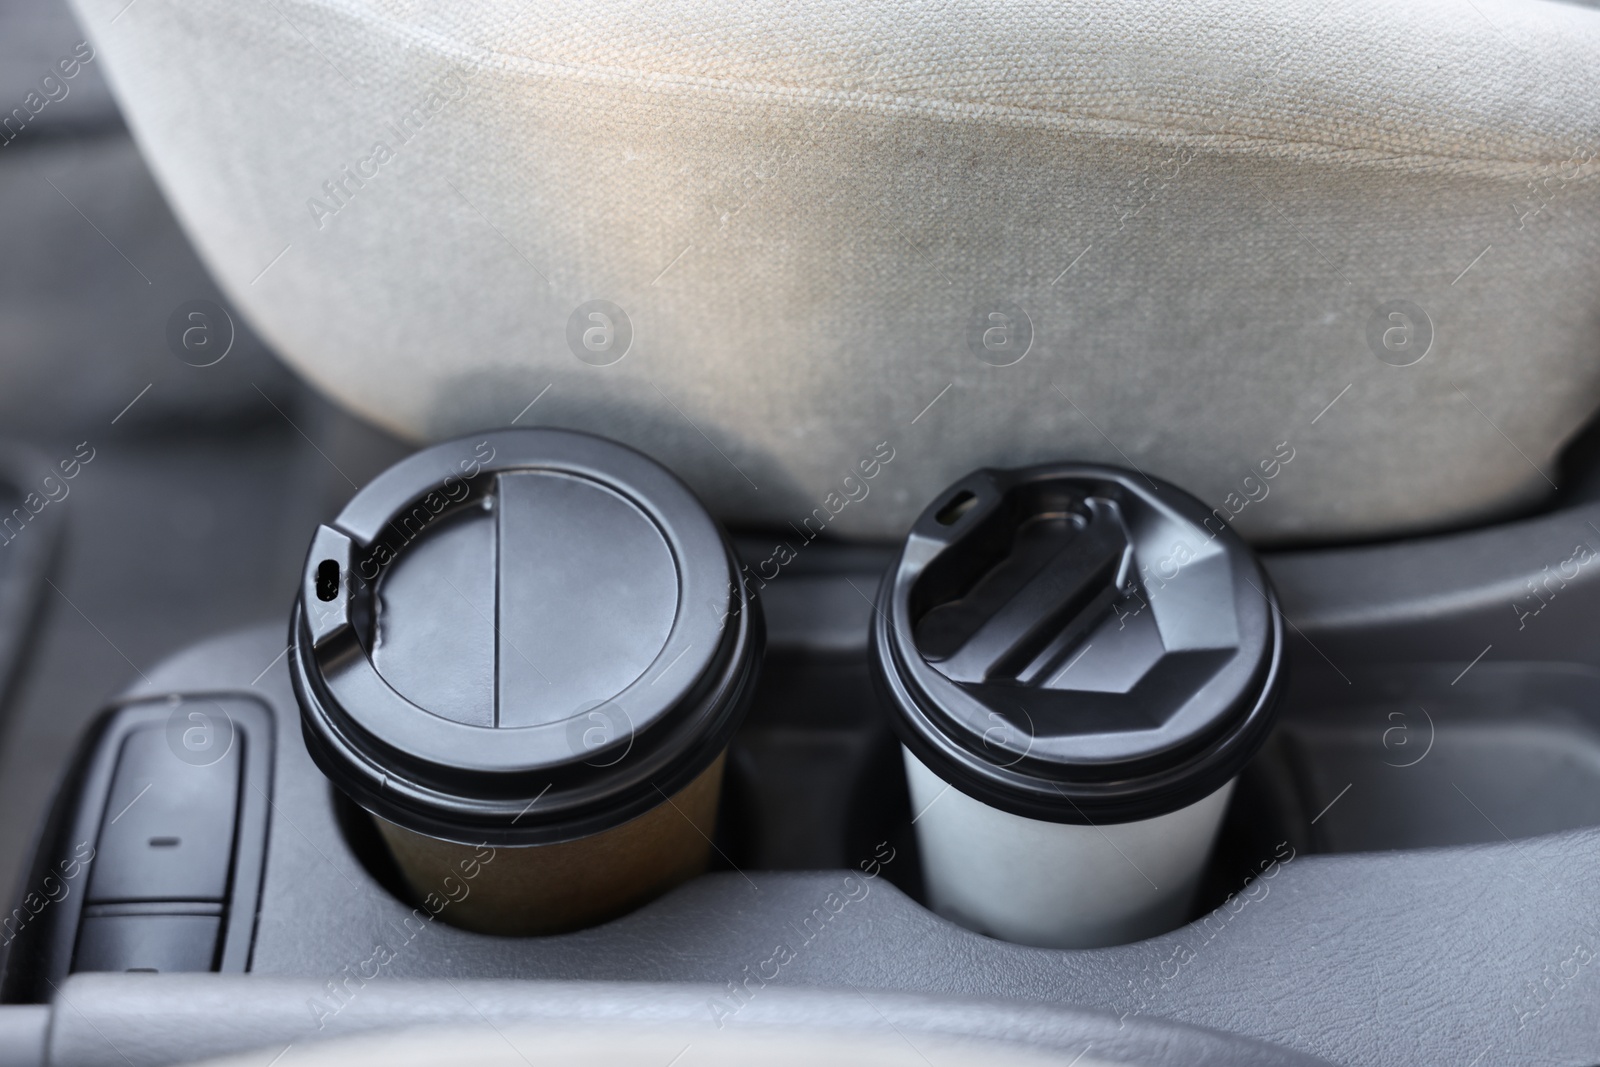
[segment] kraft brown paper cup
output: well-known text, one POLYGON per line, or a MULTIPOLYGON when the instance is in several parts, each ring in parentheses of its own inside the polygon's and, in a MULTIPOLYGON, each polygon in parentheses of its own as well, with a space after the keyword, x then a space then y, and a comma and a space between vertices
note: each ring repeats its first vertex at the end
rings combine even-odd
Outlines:
POLYGON ((415 899, 445 922, 480 933, 521 936, 569 932, 619 917, 703 872, 709 860, 725 762, 725 754, 675 796, 620 826, 572 841, 536 846, 474 846, 428 837, 377 817, 375 822, 415 899))
POLYGON ((569 931, 626 913, 706 869, 728 745, 749 707, 765 642, 762 618, 725 534, 685 486, 655 462, 618 444, 565 430, 491 431, 424 449, 375 478, 312 538, 291 628, 291 669, 308 752, 334 785, 373 817, 413 897, 443 922, 486 933, 527 935, 569 931))

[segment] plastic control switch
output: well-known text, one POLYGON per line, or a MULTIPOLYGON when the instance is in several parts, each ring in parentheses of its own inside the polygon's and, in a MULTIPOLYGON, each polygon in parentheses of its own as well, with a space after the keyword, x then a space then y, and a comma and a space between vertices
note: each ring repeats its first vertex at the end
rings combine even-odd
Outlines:
POLYGON ((89 903, 137 901, 223 901, 227 894, 239 800, 241 746, 236 743, 212 762, 182 759, 169 742, 169 730, 152 724, 130 732, 122 744, 92 866, 88 895, 89 903))

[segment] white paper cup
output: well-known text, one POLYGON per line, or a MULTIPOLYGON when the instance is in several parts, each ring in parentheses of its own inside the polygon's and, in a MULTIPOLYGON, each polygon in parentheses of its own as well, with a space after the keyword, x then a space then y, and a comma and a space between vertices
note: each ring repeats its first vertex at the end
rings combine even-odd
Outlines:
POLYGON ((1187 920, 1240 770, 1265 739, 1274 717, 1282 653, 1282 625, 1269 580, 1246 544, 1194 497, 1137 473, 1081 464, 978 472, 949 489, 919 518, 879 591, 872 644, 876 681, 902 745, 928 901, 938 913, 984 934, 1036 946, 1083 948, 1125 943, 1168 931, 1187 920))
POLYGON ((915 826, 929 905, 938 913, 970 929, 1015 943, 1052 948, 1090 948, 1138 941, 1182 925, 1190 914, 1198 885, 1233 789, 1233 781, 1198 801, 1176 811, 1149 819, 1093 826, 1047 822, 1011 814, 977 800, 946 784, 910 753, 902 749, 914 812, 919 813, 915 826))

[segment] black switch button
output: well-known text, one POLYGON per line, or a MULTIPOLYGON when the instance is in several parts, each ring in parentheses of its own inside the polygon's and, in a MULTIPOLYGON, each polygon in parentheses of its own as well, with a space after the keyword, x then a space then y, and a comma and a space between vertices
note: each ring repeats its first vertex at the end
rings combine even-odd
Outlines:
POLYGON ((170 900, 223 902, 226 898, 238 809, 242 736, 235 732, 220 709, 206 701, 192 701, 196 721, 190 730, 213 730, 225 737, 228 748, 220 754, 180 750, 168 741, 177 730, 153 724, 131 732, 124 740, 102 822, 87 895, 88 903, 170 900))
POLYGON ((205 972, 213 970, 221 921, 216 915, 156 914, 86 916, 82 922, 72 971, 77 972, 205 972))

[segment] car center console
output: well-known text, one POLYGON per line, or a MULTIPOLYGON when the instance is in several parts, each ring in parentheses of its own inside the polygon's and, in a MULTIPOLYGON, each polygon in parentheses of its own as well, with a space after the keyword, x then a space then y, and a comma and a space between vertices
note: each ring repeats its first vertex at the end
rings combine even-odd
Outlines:
MULTIPOLYGON (((491 843, 435 886, 405 876, 368 815, 321 771, 306 748, 285 619, 220 636, 175 655, 110 704, 65 785, 6 925, 0 1063, 159 1063, 429 1020, 675 1017, 717 1027, 832 1017, 970 1033, 1015 1032, 1068 1058, 1085 1045, 1141 1063, 1189 1047, 1189 1062, 1582 1063, 1600 1060, 1600 965, 1600 649, 1592 625, 1600 609, 1600 504, 1476 532, 1351 549, 1268 554, 1263 561, 1282 608, 1285 672, 1278 725, 1238 777, 1186 923, 1146 939, 1094 949, 1018 945, 967 929, 929 909, 899 738, 890 728, 868 649, 878 588, 896 550, 813 543, 760 592, 766 647, 749 713, 729 744, 709 871, 620 917, 561 934, 513 936, 463 929, 450 914, 490 879, 508 846, 491 843), (171 789, 156 768, 166 759, 202 769, 171 789)), ((755 534, 734 539, 743 558, 763 558, 771 546, 755 534)))

